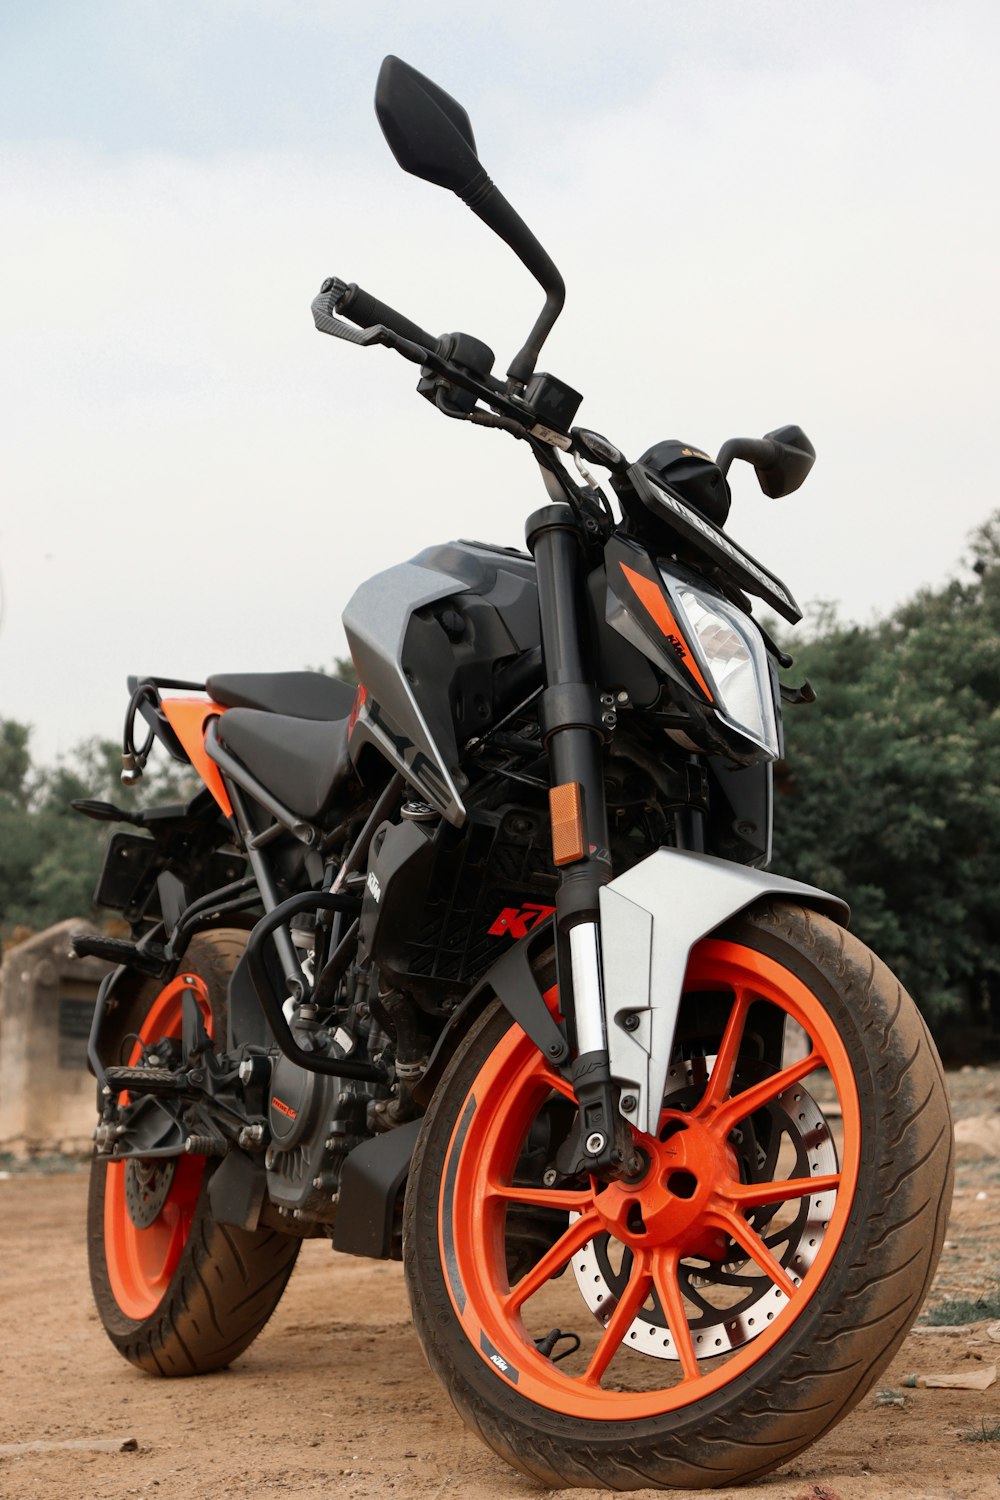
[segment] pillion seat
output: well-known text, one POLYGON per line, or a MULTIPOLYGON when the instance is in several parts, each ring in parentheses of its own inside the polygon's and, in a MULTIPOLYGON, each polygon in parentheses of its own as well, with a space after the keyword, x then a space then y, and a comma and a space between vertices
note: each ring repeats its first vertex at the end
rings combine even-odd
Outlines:
MULTIPOLYGON (((317 818, 328 804, 337 786, 351 774, 351 763, 348 753, 348 717, 335 720, 300 717, 235 706, 218 719, 218 739, 283 805, 298 816, 310 820, 317 818)), ((332 683, 347 692, 353 693, 344 684, 332 683)))
POLYGON ((215 702, 230 709, 243 708, 309 720, 345 720, 352 710, 356 688, 319 672, 297 671, 281 673, 217 674, 207 679, 206 689, 215 702))

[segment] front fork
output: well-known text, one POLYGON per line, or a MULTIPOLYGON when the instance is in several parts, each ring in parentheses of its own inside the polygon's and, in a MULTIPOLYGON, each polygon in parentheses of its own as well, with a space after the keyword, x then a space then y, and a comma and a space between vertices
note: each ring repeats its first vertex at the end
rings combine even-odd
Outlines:
POLYGON ((584 648, 580 600, 582 593, 582 538, 580 525, 570 505, 556 502, 537 511, 528 520, 525 537, 536 564, 542 646, 546 683, 540 706, 541 733, 549 755, 553 857, 561 876, 556 901, 556 963, 561 1008, 570 1021, 577 1054, 571 1070, 579 1106, 578 1123, 557 1155, 557 1169, 565 1177, 588 1173, 604 1178, 633 1176, 644 1166, 619 1107, 619 1093, 611 1078, 605 1018, 600 931, 600 890, 612 879, 603 770, 604 728, 584 648))

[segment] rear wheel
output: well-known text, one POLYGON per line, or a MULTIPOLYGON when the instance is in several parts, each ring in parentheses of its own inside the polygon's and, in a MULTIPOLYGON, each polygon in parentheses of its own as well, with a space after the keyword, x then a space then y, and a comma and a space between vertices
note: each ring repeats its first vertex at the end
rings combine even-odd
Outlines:
POLYGON ((764 1473, 805 1447, 849 1410, 889 1360, 919 1309, 937 1262, 950 1201, 951 1125, 939 1063, 920 1016, 886 968, 856 940, 821 916, 777 903, 744 916, 691 954, 675 1056, 656 1138, 636 1136, 648 1165, 639 1181, 604 1186, 591 1179, 554 1180, 553 1159, 573 1115, 572 1091, 498 1006, 486 1014, 454 1060, 427 1117, 409 1180, 403 1248, 415 1321, 428 1358, 465 1418, 507 1461, 548 1485, 632 1487, 730 1485, 764 1473), (791 1020, 805 1033, 798 1061, 780 1051, 791 1020))
MULTIPOLYGON (((225 1366, 250 1345, 276 1307, 295 1262, 300 1240, 270 1229, 250 1231, 216 1222, 209 1211, 208 1183, 213 1165, 200 1155, 107 1162, 96 1160, 92 1164, 88 1205, 88 1242, 91 1282, 97 1308, 108 1336, 125 1359, 150 1372, 173 1376, 201 1373, 225 1366)), ((183 994, 194 991, 210 1034, 225 1035, 227 981, 245 946, 246 933, 225 930, 193 939, 182 972, 164 988, 152 981, 141 986, 118 1015, 116 1029, 122 1061, 136 1067, 151 1050, 169 1054, 171 1039, 180 1039, 183 994)))

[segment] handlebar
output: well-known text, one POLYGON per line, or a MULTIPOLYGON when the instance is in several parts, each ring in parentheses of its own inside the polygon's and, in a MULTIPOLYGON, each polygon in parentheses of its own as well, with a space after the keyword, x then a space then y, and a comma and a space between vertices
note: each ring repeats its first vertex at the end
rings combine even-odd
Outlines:
MULTIPOLYGON (((359 345, 384 344, 422 368, 418 390, 449 416, 460 416, 484 425, 502 426, 519 437, 533 437, 567 450, 573 445, 564 432, 582 397, 550 375, 535 375, 524 397, 514 393, 491 373, 494 352, 479 340, 460 332, 432 335, 401 313, 358 286, 330 276, 323 283, 311 306, 316 329, 359 345), (472 397, 455 403, 453 395, 441 400, 451 387, 472 397), (493 409, 494 416, 475 410, 480 399, 493 409)), ((618 462, 622 462, 620 453, 602 440, 618 462)), ((590 452, 601 460, 597 447, 590 452)))
POLYGON ((404 338, 433 351, 437 350, 439 340, 404 315, 361 288, 355 283, 345 284, 331 277, 329 284, 324 283, 324 291, 330 294, 331 310, 362 329, 382 325, 404 338))

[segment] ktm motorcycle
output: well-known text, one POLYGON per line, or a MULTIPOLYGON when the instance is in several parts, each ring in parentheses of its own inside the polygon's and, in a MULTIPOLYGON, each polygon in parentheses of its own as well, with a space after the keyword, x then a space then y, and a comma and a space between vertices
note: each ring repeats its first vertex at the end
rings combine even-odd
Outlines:
MULTIPOLYGON (((432 546, 361 585, 343 613, 358 687, 311 672, 133 679, 124 735, 124 779, 136 780, 156 742, 202 782, 187 805, 146 808, 111 839, 97 897, 131 923, 132 941, 85 937, 76 947, 116 962, 100 990, 88 1049, 101 1100, 89 1201, 90 1267, 98 1310, 111 1341, 141 1369, 185 1376, 226 1366, 253 1341, 278 1303, 304 1237, 327 1236, 342 1253, 404 1260, 414 1322, 428 1360, 465 1420, 508 1462, 550 1486, 708 1486, 748 1480, 791 1458, 852 1408, 893 1355, 920 1307, 939 1256, 950 1197, 951 1126, 940 1066, 918 1011, 883 964, 851 934, 840 898, 769 871, 773 765, 782 753, 782 702, 813 696, 778 683, 788 658, 750 611, 756 600, 791 624, 801 615, 787 587, 726 534, 731 463, 749 462, 768 496, 800 486, 815 454, 797 426, 725 443, 715 462, 693 445, 660 441, 635 461, 575 418, 581 395, 535 365, 565 296, 559 271, 480 165, 467 112, 432 81, 390 56, 379 75, 375 111, 402 168, 457 193, 517 254, 545 290, 544 309, 502 378, 485 343, 462 331, 434 336, 355 285, 327 278, 311 308, 317 329, 363 348, 381 345, 419 367, 418 391, 443 414, 520 440, 537 463, 547 496, 526 522, 526 552, 467 539, 432 546)), ((107 820, 126 816, 107 803, 81 809, 107 820)))

